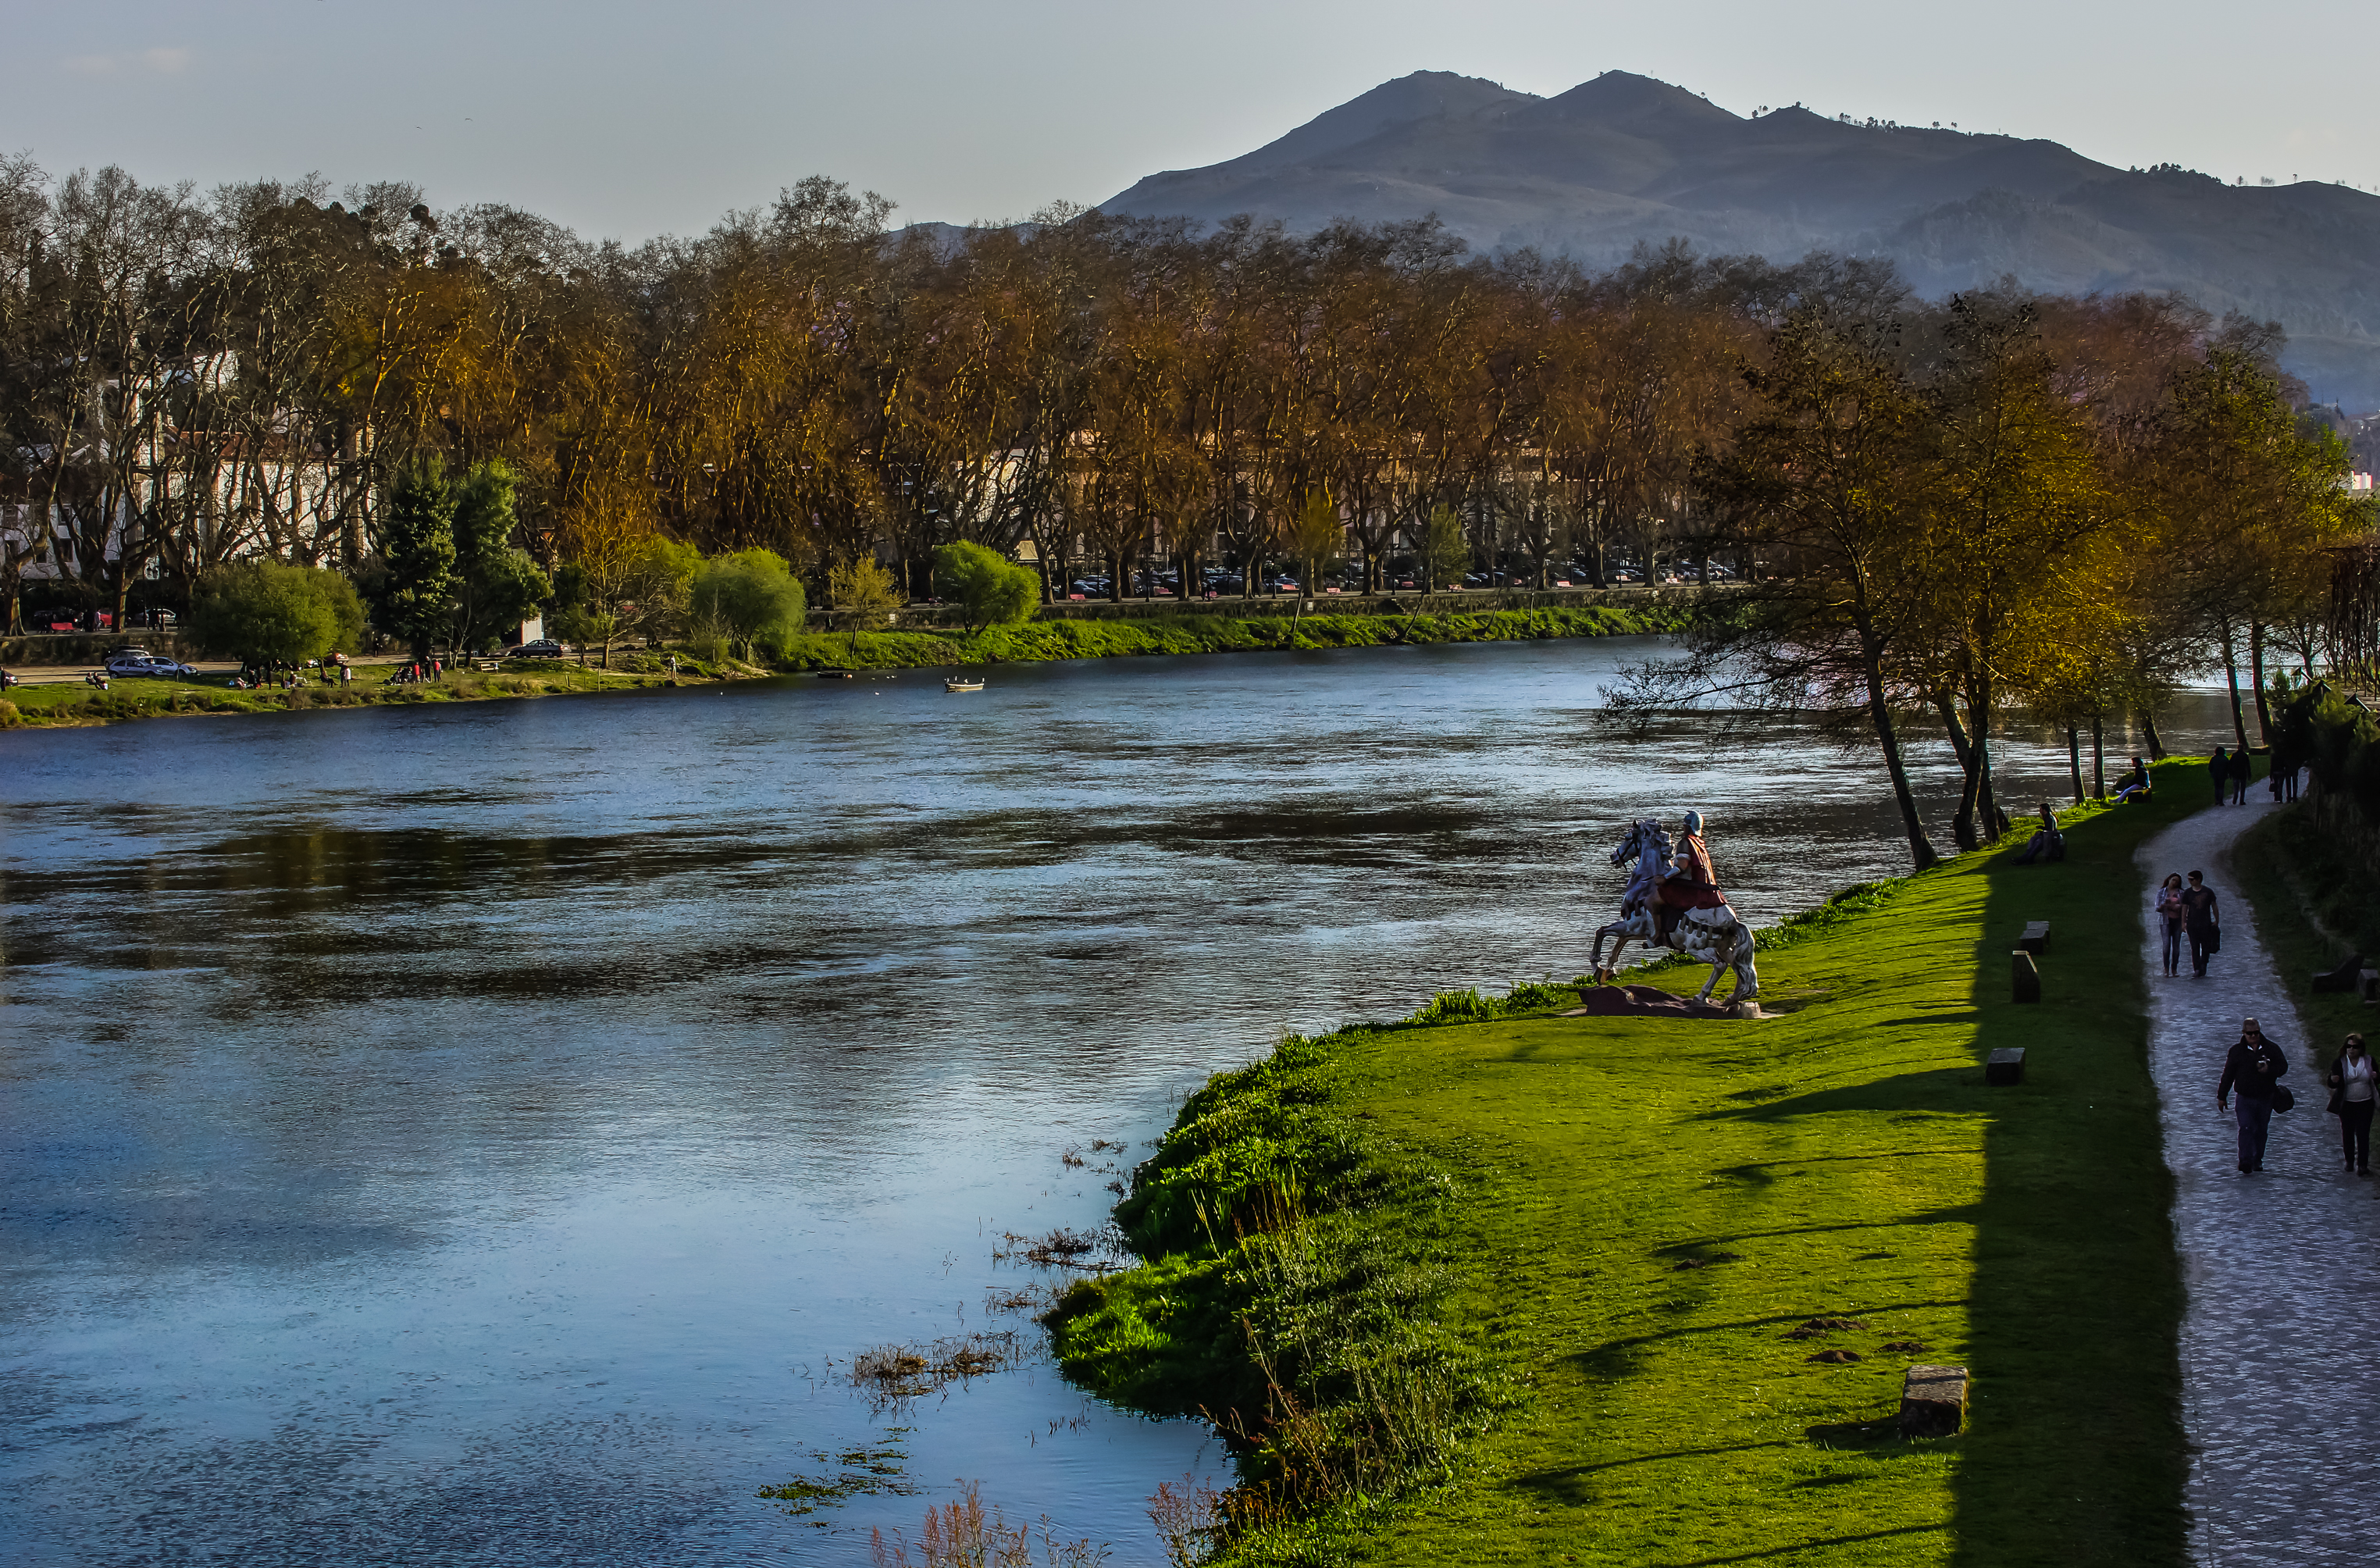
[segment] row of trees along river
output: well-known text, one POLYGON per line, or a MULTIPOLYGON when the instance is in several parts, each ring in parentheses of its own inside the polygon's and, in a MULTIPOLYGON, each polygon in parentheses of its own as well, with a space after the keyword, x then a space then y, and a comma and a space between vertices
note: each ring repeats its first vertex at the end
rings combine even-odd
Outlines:
POLYGON ((435 214, 407 185, 147 188, 115 168, 53 181, 21 160, 0 166, 0 453, 16 525, 0 565, 14 629, 27 584, 102 602, 189 596, 208 576, 261 558, 352 577, 382 630, 417 644, 441 625, 472 640, 540 602, 604 636, 670 605, 716 559, 773 615, 794 591, 861 609, 931 589, 935 553, 958 541, 1036 562, 1045 593, 1062 593, 1077 560, 1101 562, 1114 595, 1160 557, 1191 584, 1212 560, 1342 569, 1366 591, 1492 565, 1540 582, 1572 559, 1599 586, 1610 557, 1729 562, 1757 583, 1741 611, 1626 699, 1658 703, 1723 687, 1864 723, 1886 754, 1919 859, 1931 854, 1900 772, 1896 727, 1929 713, 1972 762, 1964 820, 1989 821, 1993 724, 2019 706, 2097 738, 2109 716, 2150 715, 2171 685, 2217 665, 2263 697, 2275 652, 2310 674, 2341 631, 2328 609, 2338 549, 2373 526, 2343 484, 2349 450, 2276 363, 2278 330, 2166 296, 2039 298, 2011 288, 1918 301, 1884 263, 1818 255, 1791 265, 1668 249, 1599 273, 1526 251, 1478 258, 1429 222, 1293 235, 1240 221, 1208 232, 1058 207, 1013 227, 887 232, 890 203, 817 176, 695 238, 600 245, 501 205, 435 214))

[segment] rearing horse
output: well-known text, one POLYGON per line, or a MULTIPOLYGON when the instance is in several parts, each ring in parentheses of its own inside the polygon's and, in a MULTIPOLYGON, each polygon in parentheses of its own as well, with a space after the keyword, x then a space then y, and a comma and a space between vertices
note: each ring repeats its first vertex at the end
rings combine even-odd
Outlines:
POLYGON ((1620 954, 1630 940, 1672 949, 1713 966, 1695 1001, 1707 1002, 1722 972, 1732 968, 1736 980, 1727 1001, 1733 1004, 1751 1003, 1758 994, 1753 931, 1723 902, 1718 908, 1683 910, 1666 938, 1658 932, 1658 885, 1673 869, 1669 835, 1656 818, 1637 820, 1609 858, 1613 866, 1634 864, 1618 920, 1597 930, 1590 966, 1598 983, 1609 983, 1615 976, 1620 954), (1616 938, 1608 964, 1602 956, 1605 939, 1616 938))

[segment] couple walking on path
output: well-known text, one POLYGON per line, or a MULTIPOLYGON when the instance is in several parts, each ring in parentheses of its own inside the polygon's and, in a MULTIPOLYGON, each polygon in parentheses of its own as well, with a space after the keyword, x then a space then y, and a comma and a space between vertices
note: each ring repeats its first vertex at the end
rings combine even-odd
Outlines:
MULTIPOLYGON (((2261 1116, 2252 1105, 2258 1092, 2285 1087, 2289 1053, 2277 1041, 2298 1036, 2292 1002, 2236 895, 2223 962, 2188 985, 2156 977, 2148 985, 2151 1072, 2158 1092, 2167 1161, 2174 1177, 2173 1222, 2188 1293, 2180 1340, 2193 1560, 2203 1564, 2322 1564, 2368 1562, 2373 1539, 2367 1503, 2337 1477, 2360 1473, 2380 1443, 2380 1378, 2360 1355, 2339 1355, 2341 1325, 2363 1322, 2380 1294, 2380 1207, 2367 1184, 2322 1170, 2327 1128, 2306 1113, 2274 1114, 2279 1096, 2265 1093, 2261 1116), (2233 1096, 2224 1123, 2212 1123, 2205 1096, 2215 1053, 2237 1031, 2218 1088, 2233 1096), (2258 1180, 2242 1180, 2240 1166, 2267 1170, 2258 1180)), ((2276 806, 2251 799, 2243 810, 2201 811, 2148 839, 2136 863, 2153 877, 2180 863, 2223 881, 2232 843, 2276 806)), ((2367 1167, 2372 1084, 2367 1052, 2341 1050, 2342 1162, 2367 1167)), ((2174 952, 2162 893, 2144 919, 2143 955, 2174 952)), ((2216 925, 2211 888, 2206 923, 2216 925)))
MULTIPOLYGON (((2216 1090, 2217 1110, 2228 1112, 2227 1096, 2236 1093, 2239 1173, 2251 1175, 2263 1171, 2272 1113, 2293 1109, 2295 1098, 2279 1080, 2289 1069, 2281 1048, 2265 1038, 2256 1017, 2244 1019, 2240 1039, 2228 1051, 2216 1090)), ((2326 1112, 2338 1118, 2343 1172, 2370 1177, 2370 1137, 2375 1105, 2375 1069, 2362 1033, 2350 1033, 2322 1079, 2330 1091, 2326 1112)))
POLYGON ((2213 890, 2205 886, 2202 870, 2190 871, 2186 888, 2180 873, 2169 874, 2160 888, 2155 905, 2155 914, 2163 923, 2162 964, 2165 976, 2178 976, 2183 941, 2186 936, 2194 977, 2204 978, 2209 958, 2219 950, 2220 936, 2218 899, 2213 890))

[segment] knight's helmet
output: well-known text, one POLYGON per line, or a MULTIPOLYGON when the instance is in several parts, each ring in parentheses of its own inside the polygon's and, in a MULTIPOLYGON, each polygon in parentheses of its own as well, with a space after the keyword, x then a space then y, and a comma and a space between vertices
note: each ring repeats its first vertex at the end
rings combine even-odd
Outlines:
POLYGON ((1686 833, 1698 836, 1702 833, 1705 820, 1698 811, 1689 809, 1683 815, 1683 829, 1686 833))

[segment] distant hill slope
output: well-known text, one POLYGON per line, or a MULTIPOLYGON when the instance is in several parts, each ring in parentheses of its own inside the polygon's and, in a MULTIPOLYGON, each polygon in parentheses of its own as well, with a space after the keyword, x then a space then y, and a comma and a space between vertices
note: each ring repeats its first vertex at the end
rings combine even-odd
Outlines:
POLYGON ((1151 175, 1101 206, 1109 213, 1218 220, 1244 212, 1307 231, 1342 217, 1374 223, 1433 213, 1482 249, 1532 246, 1603 265, 1623 259, 1637 243, 1682 237, 1705 251, 1757 252, 1785 261, 1816 248, 1893 256, 1919 289, 1933 297, 2014 274, 2027 286, 2056 292, 2180 290, 2217 313, 2232 309, 2282 322, 2291 336, 2286 361, 2325 401, 2380 409, 2380 197, 2323 183, 2245 188, 2178 169, 2127 173, 2047 140, 1828 119, 1796 106, 1745 119, 1681 88, 1626 72, 1610 72, 1549 99, 1446 72, 1419 72, 1373 90, 1250 153, 1207 168, 1151 175))

